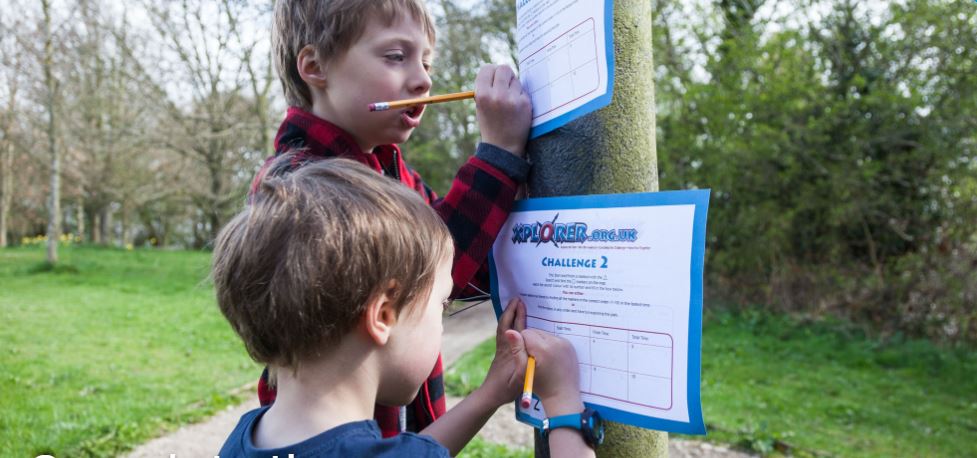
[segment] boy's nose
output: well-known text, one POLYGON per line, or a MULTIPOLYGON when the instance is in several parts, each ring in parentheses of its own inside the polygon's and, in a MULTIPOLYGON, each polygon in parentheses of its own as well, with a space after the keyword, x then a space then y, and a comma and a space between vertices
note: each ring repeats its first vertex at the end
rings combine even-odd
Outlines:
POLYGON ((429 92, 432 86, 432 81, 429 73, 423 66, 419 66, 418 70, 413 73, 410 83, 410 88, 413 93, 417 94, 421 94, 429 92))

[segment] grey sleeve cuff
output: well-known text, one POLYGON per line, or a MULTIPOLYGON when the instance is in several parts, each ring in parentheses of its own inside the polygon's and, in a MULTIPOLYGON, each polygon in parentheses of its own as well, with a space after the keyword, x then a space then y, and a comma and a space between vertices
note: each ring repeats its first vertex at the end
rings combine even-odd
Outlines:
POLYGON ((480 142, 477 147, 475 155, 478 159, 482 160, 495 167, 504 173, 514 181, 520 184, 526 182, 531 166, 529 162, 504 149, 488 143, 480 142))

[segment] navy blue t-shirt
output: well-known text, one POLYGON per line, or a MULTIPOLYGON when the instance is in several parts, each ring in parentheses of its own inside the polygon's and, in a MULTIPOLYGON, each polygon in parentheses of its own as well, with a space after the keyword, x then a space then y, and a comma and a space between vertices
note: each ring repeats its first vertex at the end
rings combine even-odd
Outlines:
POLYGON ((260 418, 271 406, 266 406, 251 411, 243 415, 239 422, 222 447, 219 454, 220 458, 246 457, 251 458, 269 458, 273 457, 286 458, 292 453, 295 458, 314 457, 340 457, 344 458, 361 457, 450 457, 448 450, 431 438, 407 432, 391 438, 383 439, 377 423, 373 420, 367 420, 343 424, 299 443, 277 449, 263 449, 255 448, 252 439, 255 426, 260 418))

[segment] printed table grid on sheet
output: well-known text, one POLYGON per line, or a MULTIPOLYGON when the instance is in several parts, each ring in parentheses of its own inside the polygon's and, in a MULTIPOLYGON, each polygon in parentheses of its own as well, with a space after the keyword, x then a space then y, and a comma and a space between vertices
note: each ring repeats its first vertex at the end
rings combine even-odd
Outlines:
POLYGON ((672 387, 674 350, 672 338, 670 334, 555 321, 528 315, 528 327, 546 331, 569 340, 576 350, 580 372, 581 393, 660 410, 670 410, 672 406, 672 387))
POLYGON ((521 70, 526 76, 524 83, 533 99, 533 119, 538 118, 577 100, 599 89, 600 83, 600 68, 598 64, 596 35, 594 18, 590 18, 546 45, 520 63, 521 70), (563 94, 560 98, 554 100, 553 94, 563 94))

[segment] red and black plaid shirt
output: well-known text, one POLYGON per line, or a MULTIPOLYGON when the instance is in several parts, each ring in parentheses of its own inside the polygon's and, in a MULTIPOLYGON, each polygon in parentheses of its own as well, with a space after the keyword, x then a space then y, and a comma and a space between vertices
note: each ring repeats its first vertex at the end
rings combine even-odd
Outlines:
MULTIPOLYGON (((267 160, 254 179, 252 193, 262 177, 269 173, 285 173, 313 161, 336 157, 352 159, 362 163, 385 175, 397 180, 418 192, 425 201, 432 206, 445 222, 456 244, 452 273, 454 285, 452 297, 473 296, 472 284, 485 292, 488 286, 487 256, 501 227, 509 215, 519 183, 528 171, 528 164, 518 164, 524 171, 515 178, 478 155, 472 157, 460 168, 446 196, 439 198, 422 180, 418 173, 406 165, 398 145, 379 146, 371 153, 364 153, 351 136, 340 128, 299 108, 291 107, 276 136, 276 154, 267 160), (268 171, 275 157, 288 151, 298 151, 287 170, 268 171)), ((445 406, 442 362, 439 354, 436 365, 415 399, 407 408, 409 430, 418 432, 446 412, 445 406)), ((375 417, 385 438, 399 433, 399 408, 376 405, 375 417)), ((261 405, 273 403, 276 393, 268 383, 267 369, 259 381, 258 392, 261 405)), ((513 160, 514 156, 499 158, 508 161, 513 160)))

